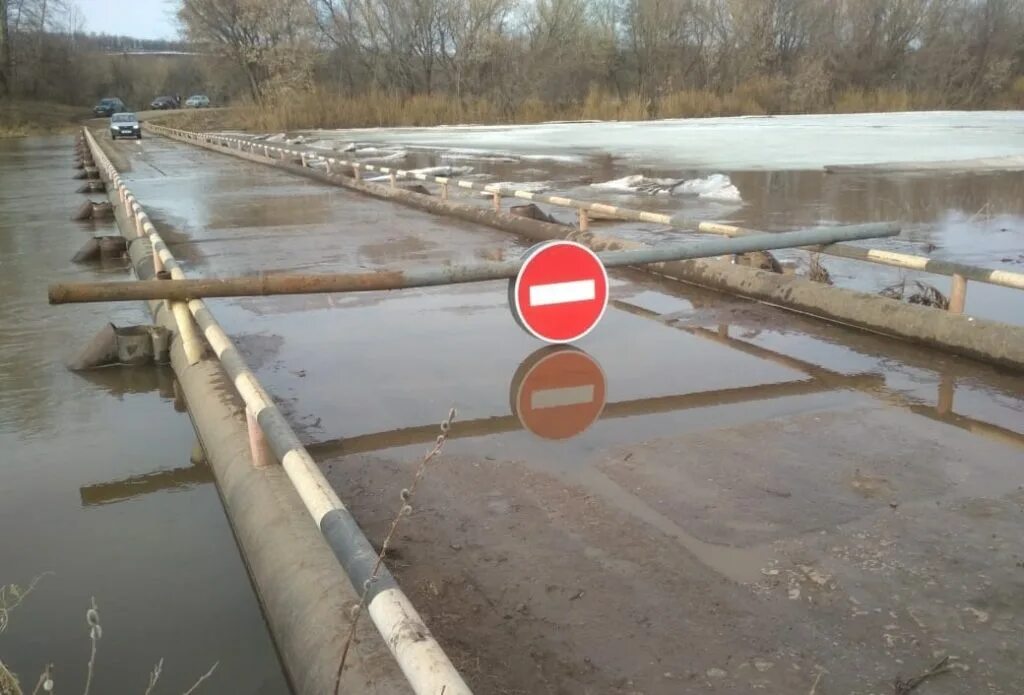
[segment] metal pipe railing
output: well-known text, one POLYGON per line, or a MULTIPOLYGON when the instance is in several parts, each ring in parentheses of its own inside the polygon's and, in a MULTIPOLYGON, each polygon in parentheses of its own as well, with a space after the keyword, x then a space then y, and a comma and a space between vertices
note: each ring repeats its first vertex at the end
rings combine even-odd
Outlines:
MULTIPOLYGON (((711 222, 700 223, 694 231, 691 222, 678 220, 669 215, 526 191, 510 190, 495 185, 431 175, 325 156, 321 153, 260 143, 249 139, 195 133, 151 124, 146 124, 156 132, 172 133, 182 139, 212 143, 242 151, 247 147, 254 154, 259 147, 268 158, 270 152, 276 152, 282 158, 288 154, 300 157, 303 167, 316 160, 326 161, 329 171, 332 166, 352 167, 357 181, 362 178, 360 173, 362 169, 388 175, 392 186, 401 178, 437 183, 442 186, 442 198, 447 199, 449 185, 492 194, 496 206, 502 197, 513 197, 577 210, 580 230, 587 231, 594 213, 623 220, 655 223, 685 230, 734 236, 764 232, 711 222)), ((894 267, 916 270, 951 277, 953 281, 949 309, 952 313, 963 313, 968 279, 1014 289, 1024 289, 1024 273, 988 268, 932 259, 922 256, 849 246, 841 247, 831 246, 812 250, 827 255, 894 267)))
MULTIPOLYGON (((1014 289, 1024 289, 1024 274, 998 269, 990 269, 954 262, 875 249, 869 249, 837 243, 825 248, 815 250, 831 256, 874 263, 894 267, 932 273, 951 277, 953 281, 950 297, 949 312, 962 314, 966 300, 967 279, 1014 289)), ((725 235, 730 237, 763 234, 759 231, 721 223, 706 222, 698 224, 698 231, 725 235)))
MULTIPOLYGON (((382 565, 371 582, 377 559, 376 552, 281 412, 202 300, 193 298, 186 305, 209 343, 293 486, 359 594, 365 590, 368 613, 413 689, 417 695, 472 695, 470 690, 386 567, 382 565)), ((106 155, 86 127, 85 134, 97 162, 115 188, 129 213, 152 244, 154 254, 173 275, 184 274, 162 240, 106 155)), ((180 282, 184 280, 163 280, 154 283, 180 282)))
MULTIPOLYGON (((155 299, 185 300, 198 297, 256 296, 392 290, 515 278, 523 264, 522 259, 508 262, 470 265, 445 265, 434 267, 364 273, 312 274, 295 275, 279 274, 217 279, 185 279, 103 283, 65 283, 51 285, 49 289, 50 304, 155 299)), ((651 264, 818 244, 828 244, 836 241, 891 236, 899 234, 899 228, 890 222, 866 225, 818 228, 773 234, 760 234, 739 238, 693 241, 662 246, 599 253, 598 257, 607 268, 651 264)))

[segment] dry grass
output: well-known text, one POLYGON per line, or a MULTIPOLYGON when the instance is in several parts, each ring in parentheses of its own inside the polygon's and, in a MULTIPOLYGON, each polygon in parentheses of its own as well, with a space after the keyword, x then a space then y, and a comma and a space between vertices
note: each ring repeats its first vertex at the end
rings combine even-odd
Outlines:
POLYGON ((914 281, 911 287, 905 278, 899 282, 882 289, 879 294, 886 297, 914 304, 946 310, 949 308, 949 299, 936 287, 928 283, 920 281, 914 281))
POLYGON ((838 113, 889 112, 944 109, 954 106, 939 92, 912 92, 902 89, 879 89, 875 90, 849 89, 840 93, 835 100, 834 111, 838 113))
MULTIPOLYGON (((462 124, 522 124, 564 120, 632 120, 797 113, 808 110, 827 113, 883 112, 945 108, 952 107, 942 94, 895 89, 847 90, 836 94, 830 102, 812 109, 786 79, 765 77, 748 80, 725 94, 707 90, 677 90, 651 99, 636 93, 621 95, 594 87, 578 102, 550 103, 532 97, 504 106, 486 98, 457 98, 444 94, 408 96, 376 90, 351 97, 317 87, 265 105, 243 101, 230 108, 175 112, 159 116, 160 122, 185 129, 201 131, 235 129, 262 132, 323 128, 430 126, 462 124)), ((1024 79, 1020 79, 998 102, 1006 107, 1024 106, 1024 79)))
POLYGON ((809 260, 808 278, 812 281, 830 285, 834 284, 829 272, 823 264, 821 260, 821 254, 817 253, 811 253, 809 260))
POLYGON ((88 109, 46 102, 18 100, 5 100, 0 103, 0 138, 22 137, 32 135, 52 134, 70 132, 91 115, 88 109))
MULTIPOLYGON (((16 584, 0 585, 0 633, 4 632, 9 624, 10 613, 22 603, 36 588, 41 579, 53 573, 45 572, 34 578, 25 588, 16 584)), ((91 646, 83 695, 89 695, 97 660, 98 645, 103 633, 99 611, 94 597, 86 614, 86 626, 88 627, 91 646)), ((0 660, 0 695, 25 695, 18 678, 4 663, 0 660)), ((31 695, 54 692, 53 664, 46 664, 31 695)), ((151 695, 161 675, 163 663, 162 657, 149 675, 149 680, 145 695, 151 695)), ((216 661, 212 667, 191 686, 183 695, 192 695, 212 676, 220 663, 216 661)))

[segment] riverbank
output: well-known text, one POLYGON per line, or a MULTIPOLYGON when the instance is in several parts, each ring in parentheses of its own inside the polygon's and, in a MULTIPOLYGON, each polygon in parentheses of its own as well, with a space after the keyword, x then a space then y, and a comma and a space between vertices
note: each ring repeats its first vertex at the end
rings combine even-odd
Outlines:
POLYGON ((227 109, 175 112, 160 120, 164 125, 189 130, 241 129, 257 132, 294 129, 416 126, 433 126, 466 123, 492 125, 591 120, 630 121, 727 116, 755 116, 812 113, 828 114, 921 111, 952 109, 1024 109, 1024 80, 996 99, 967 106, 951 102, 943 93, 911 92, 902 89, 846 90, 838 93, 827 103, 809 105, 794 97, 778 80, 749 81, 726 93, 703 90, 680 90, 649 98, 636 93, 620 94, 593 89, 582 101, 548 102, 533 98, 503 105, 490 98, 458 98, 445 94, 417 95, 409 96, 382 92, 348 95, 317 89, 289 95, 287 99, 263 104, 241 102, 227 109))
POLYGON ((85 119, 90 116, 88 109, 80 106, 73 106, 48 102, 25 100, 0 101, 0 139, 41 135, 52 135, 70 133, 85 119))

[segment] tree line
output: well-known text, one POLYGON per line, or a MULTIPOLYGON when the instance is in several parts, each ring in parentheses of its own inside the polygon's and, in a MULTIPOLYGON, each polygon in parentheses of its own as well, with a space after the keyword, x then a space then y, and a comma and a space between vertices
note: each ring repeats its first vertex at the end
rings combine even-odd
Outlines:
POLYGON ((116 94, 135 106, 159 93, 209 92, 218 103, 239 96, 267 105, 307 100, 310 93, 346 98, 385 95, 392 100, 430 97, 445 103, 487 105, 487 117, 508 117, 517 111, 602 114, 601 105, 628 102, 631 116, 845 110, 940 107, 1024 107, 1024 0, 177 0, 182 40, 150 41, 83 33, 84 17, 71 0, 0 0, 0 94, 77 103, 116 94), (162 59, 131 56, 134 51, 191 51, 192 55, 162 59), (557 109, 572 104, 590 105, 584 112, 557 109))
POLYGON ((549 103, 579 102, 594 94, 638 98, 650 109, 669 95, 690 92, 752 96, 766 112, 827 109, 840 95, 885 90, 926 96, 923 101, 953 107, 1024 104, 1024 0, 182 0, 178 14, 187 39, 230 61, 243 75, 249 96, 258 101, 277 99, 313 87, 350 95, 378 91, 409 96, 438 94, 457 99, 482 97, 511 108, 529 98, 549 103))
POLYGON ((102 96, 121 96, 130 103, 146 103, 162 90, 177 86, 181 92, 204 81, 198 57, 183 55, 174 59, 161 59, 157 52, 185 54, 192 52, 190 45, 176 39, 139 39, 134 37, 85 32, 85 17, 73 0, 0 0, 0 96, 50 101, 82 105, 102 96), (150 53, 152 57, 135 58, 131 53, 150 53))

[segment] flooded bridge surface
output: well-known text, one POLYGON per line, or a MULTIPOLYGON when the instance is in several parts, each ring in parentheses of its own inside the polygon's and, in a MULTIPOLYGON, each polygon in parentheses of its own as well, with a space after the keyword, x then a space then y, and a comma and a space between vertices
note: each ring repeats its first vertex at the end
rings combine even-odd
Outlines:
MULTIPOLYGON (((781 310, 625 271, 611 273, 612 302, 600 326, 577 345, 582 354, 543 348, 510 319, 505 282, 381 293, 211 300, 209 304, 373 541, 383 538, 416 466, 451 406, 459 413, 443 455, 431 464, 387 563, 469 684, 479 693, 556 693, 805 692, 880 693, 951 655, 954 669, 928 682, 928 693, 1017 693, 1024 690, 1019 635, 1024 633, 1024 376, 787 313, 781 310)), ((517 257, 528 244, 496 230, 428 215, 159 138, 103 144, 190 277, 227 276, 272 271, 346 271, 517 257)), ((211 480, 181 465, 157 473, 139 462, 108 467, 111 480, 83 485, 82 500, 124 502, 113 509, 139 510, 148 493, 211 480)), ((178 423, 177 444, 188 439, 187 426, 150 395, 127 418, 178 423)), ((97 307, 48 310, 48 320, 75 323, 117 315, 97 307)), ((94 423, 90 431, 105 438, 125 428, 94 423)), ((87 398, 110 400, 99 388, 87 398)))

